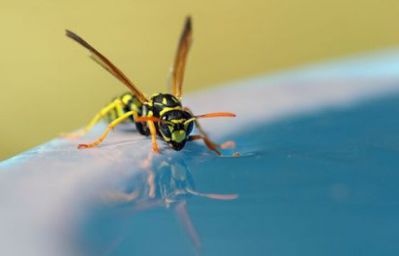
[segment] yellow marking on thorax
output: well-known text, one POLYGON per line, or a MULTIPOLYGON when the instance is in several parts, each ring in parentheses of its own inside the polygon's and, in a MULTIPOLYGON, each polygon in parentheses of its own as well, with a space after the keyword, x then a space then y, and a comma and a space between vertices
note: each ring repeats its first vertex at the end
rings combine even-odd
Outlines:
POLYGON ((184 109, 180 106, 175 106, 177 107, 164 107, 164 109, 160 112, 160 116, 161 116, 165 113, 172 110, 182 110, 184 109))

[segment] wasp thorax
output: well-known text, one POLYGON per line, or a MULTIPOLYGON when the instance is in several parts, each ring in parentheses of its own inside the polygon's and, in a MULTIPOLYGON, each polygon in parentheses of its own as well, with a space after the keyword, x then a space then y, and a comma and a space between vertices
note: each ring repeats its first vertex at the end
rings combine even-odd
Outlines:
POLYGON ((159 93, 152 96, 151 99, 152 108, 155 116, 160 116, 167 111, 182 107, 180 100, 179 100, 174 96, 170 94, 159 93))

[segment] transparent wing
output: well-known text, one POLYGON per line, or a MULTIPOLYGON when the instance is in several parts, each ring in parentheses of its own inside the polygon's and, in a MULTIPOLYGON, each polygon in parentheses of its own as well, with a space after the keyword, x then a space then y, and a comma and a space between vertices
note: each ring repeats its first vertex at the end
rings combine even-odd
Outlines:
POLYGON ((191 18, 192 17, 188 16, 185 21, 184 27, 180 38, 176 54, 175 59, 171 73, 172 75, 172 92, 177 98, 181 98, 183 93, 182 94, 184 76, 185 66, 187 58, 188 53, 192 42, 192 25, 191 18))
POLYGON ((79 36, 72 31, 66 30, 66 36, 70 38, 78 43, 87 49, 92 53, 91 58, 120 81, 126 86, 127 86, 130 91, 142 102, 148 101, 143 93, 130 81, 122 71, 117 68, 114 64, 87 42, 79 36))

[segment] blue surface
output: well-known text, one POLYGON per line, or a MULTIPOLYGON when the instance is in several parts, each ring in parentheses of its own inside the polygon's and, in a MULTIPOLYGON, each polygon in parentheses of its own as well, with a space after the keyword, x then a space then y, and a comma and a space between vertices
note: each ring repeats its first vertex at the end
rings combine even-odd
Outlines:
POLYGON ((225 150, 226 157, 217 157, 207 151, 201 143, 191 143, 181 152, 174 152, 160 143, 162 154, 156 156, 147 167, 144 160, 151 147, 150 141, 128 127, 115 130, 101 146, 90 150, 76 150, 77 143, 91 141, 103 132, 105 124, 99 125, 85 137, 78 140, 56 139, 0 163, 0 255, 39 255, 43 256, 100 255, 327 255, 398 255, 399 201, 398 178, 399 122, 399 50, 393 50, 322 64, 236 82, 214 90, 185 97, 184 102, 196 112, 231 111, 237 113, 236 119, 204 120, 204 127, 218 141, 234 138, 243 157, 227 157, 235 151, 225 150), (196 195, 194 191, 205 193, 239 194, 239 199, 227 201, 213 200, 196 195), (185 204, 200 238, 198 242, 183 210, 185 204), (130 202, 115 202, 123 192, 138 196, 130 202), (155 197, 151 197, 148 179, 151 174, 155 175, 155 197))
MULTIPOLYGON (((399 255, 399 157, 399 95, 366 102, 359 105, 289 118, 273 124, 260 126, 243 134, 234 135, 243 158, 221 158, 208 154, 201 145, 191 144, 182 160, 191 170, 197 189, 202 192, 223 193, 238 193, 240 197, 232 201, 219 201, 196 197, 186 198, 192 220, 200 235, 202 243, 201 254, 208 255, 399 255)), ((195 255, 196 251, 187 234, 182 228, 172 209, 157 208, 131 213, 131 204, 95 208, 82 223, 82 236, 76 239, 89 255, 195 255)))

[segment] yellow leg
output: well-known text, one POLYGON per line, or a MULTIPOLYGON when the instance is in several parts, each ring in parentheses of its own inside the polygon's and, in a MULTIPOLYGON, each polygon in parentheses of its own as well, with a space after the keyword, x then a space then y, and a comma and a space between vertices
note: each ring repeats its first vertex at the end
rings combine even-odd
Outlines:
POLYGON ((155 125, 153 121, 147 121, 148 126, 150 130, 152 143, 152 150, 157 153, 161 152, 160 151, 156 141, 156 136, 157 134, 155 125))
POLYGON ((111 103, 109 104, 98 112, 84 128, 74 133, 66 134, 62 134, 62 136, 69 138, 78 138, 84 135, 90 131, 102 118, 112 110, 118 107, 122 107, 123 103, 120 99, 116 99, 111 103))
POLYGON ((148 118, 144 117, 139 117, 137 113, 134 111, 129 111, 109 124, 107 128, 103 134, 95 141, 89 144, 79 144, 78 148, 81 149, 94 147, 100 144, 104 140, 111 130, 126 119, 133 115, 136 122, 144 122, 148 120, 148 118))

